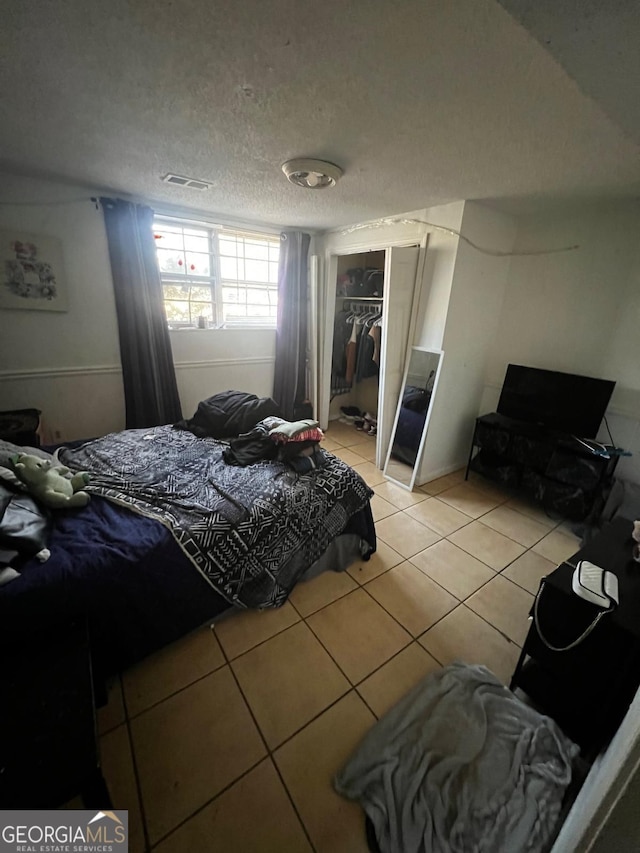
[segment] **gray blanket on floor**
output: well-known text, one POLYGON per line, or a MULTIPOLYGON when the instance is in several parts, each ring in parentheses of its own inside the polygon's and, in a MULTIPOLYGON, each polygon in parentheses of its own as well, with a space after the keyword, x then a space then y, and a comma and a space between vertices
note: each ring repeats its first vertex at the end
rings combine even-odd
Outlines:
POLYGON ((335 789, 345 797, 359 801, 373 823, 382 853, 482 853, 518 853, 543 850, 554 829, 565 789, 571 780, 571 763, 579 748, 565 737, 554 721, 520 702, 486 667, 454 664, 423 680, 372 728, 335 780, 335 789))

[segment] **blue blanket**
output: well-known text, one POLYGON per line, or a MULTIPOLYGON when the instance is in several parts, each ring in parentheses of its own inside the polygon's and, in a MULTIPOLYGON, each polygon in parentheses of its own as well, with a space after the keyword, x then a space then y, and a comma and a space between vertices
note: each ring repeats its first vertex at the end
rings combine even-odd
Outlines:
POLYGON ((161 522, 170 530, 177 543, 210 584, 225 600, 237 607, 268 607, 282 604, 299 578, 323 553, 331 541, 345 529, 350 518, 367 505, 372 491, 350 467, 328 453, 325 468, 305 474, 297 474, 282 462, 264 461, 243 468, 227 465, 221 456, 226 444, 211 438, 197 438, 189 432, 177 431, 166 425, 147 430, 130 430, 96 439, 75 450, 62 449, 59 459, 73 470, 88 470, 92 478, 87 490, 161 522))

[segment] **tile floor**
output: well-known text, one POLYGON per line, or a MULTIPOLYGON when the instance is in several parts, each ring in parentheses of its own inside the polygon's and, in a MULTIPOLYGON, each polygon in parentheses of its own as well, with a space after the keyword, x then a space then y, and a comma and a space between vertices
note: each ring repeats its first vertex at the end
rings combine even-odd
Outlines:
POLYGON ((109 704, 98 712, 104 769, 116 808, 129 808, 132 852, 180 853, 196 850, 289 853, 358 853, 366 850, 361 809, 334 794, 330 780, 371 725, 424 675, 457 659, 488 665, 505 683, 513 670, 528 627, 527 615, 540 578, 577 549, 578 541, 565 526, 478 478, 466 482, 458 471, 410 493, 389 483, 372 463, 376 444, 351 427, 335 422, 327 433, 327 447, 355 468, 376 492, 372 501, 379 549, 369 562, 357 562, 345 573, 328 573, 295 588, 287 605, 276 611, 234 614, 189 636, 128 671, 110 687, 109 704))

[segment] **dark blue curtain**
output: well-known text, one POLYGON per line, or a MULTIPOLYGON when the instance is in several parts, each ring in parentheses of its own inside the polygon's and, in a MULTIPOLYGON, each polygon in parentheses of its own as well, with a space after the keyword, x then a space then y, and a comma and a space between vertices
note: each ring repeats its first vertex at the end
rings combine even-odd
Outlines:
POLYGON ((125 398, 127 428, 140 428, 176 422, 182 417, 164 305, 153 231, 153 211, 148 207, 119 199, 101 198, 107 234, 116 303, 125 398))
POLYGON ((280 406, 286 419, 295 420, 300 412, 300 404, 306 399, 306 365, 308 298, 308 257, 310 238, 308 234, 296 231, 288 231, 281 234, 280 241, 277 326, 274 387, 273 398, 280 406))

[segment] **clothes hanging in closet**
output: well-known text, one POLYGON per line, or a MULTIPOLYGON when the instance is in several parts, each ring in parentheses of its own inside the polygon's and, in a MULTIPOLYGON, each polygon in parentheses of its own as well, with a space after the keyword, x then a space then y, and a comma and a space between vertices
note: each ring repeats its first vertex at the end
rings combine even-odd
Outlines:
POLYGON ((353 383, 354 376, 356 372, 356 365, 358 350, 358 330, 354 322, 352 332, 346 347, 346 364, 345 379, 350 387, 353 383))
POLYGON ((380 346, 380 328, 377 324, 381 316, 379 312, 367 315, 363 312, 359 317, 357 312, 344 310, 335 314, 331 387, 331 397, 346 393, 353 387, 353 383, 379 374, 380 346))
POLYGON ((375 327, 373 325, 374 317, 362 325, 358 343, 358 349, 356 371, 356 381, 362 381, 362 380, 379 374, 379 364, 374 361, 375 343, 371 333, 375 327))

